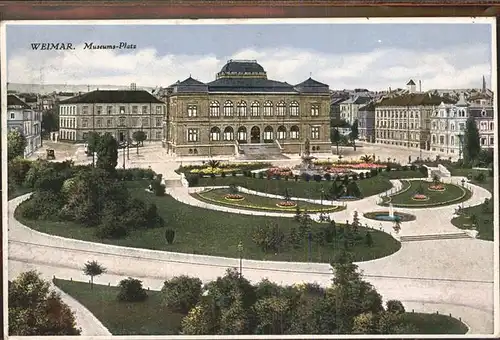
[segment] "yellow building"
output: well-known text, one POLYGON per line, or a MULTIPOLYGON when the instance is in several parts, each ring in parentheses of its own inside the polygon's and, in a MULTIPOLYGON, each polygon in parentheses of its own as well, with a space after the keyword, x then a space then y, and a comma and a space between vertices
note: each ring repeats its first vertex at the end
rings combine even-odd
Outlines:
POLYGON ((208 83, 203 83, 191 77, 168 87, 163 95, 167 105, 167 113, 164 138, 164 145, 170 153, 178 155, 200 155, 204 156, 223 155, 252 155, 256 157, 267 155, 280 155, 284 153, 301 153, 305 139, 309 138, 312 152, 331 152, 329 125, 330 95, 328 86, 310 78, 299 84, 295 85, 268 79, 264 68, 254 60, 230 60, 216 76, 216 80, 208 83))

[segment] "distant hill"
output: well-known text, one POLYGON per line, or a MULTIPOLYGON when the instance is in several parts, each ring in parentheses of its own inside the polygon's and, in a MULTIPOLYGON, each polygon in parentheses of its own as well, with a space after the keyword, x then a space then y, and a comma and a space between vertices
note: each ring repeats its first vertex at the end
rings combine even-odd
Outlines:
MULTIPOLYGON (((11 83, 7 83, 7 91, 14 91, 22 93, 28 93, 49 94, 55 92, 85 92, 92 91, 97 89, 104 90, 120 90, 129 89, 131 86, 105 85, 81 85, 59 84, 33 84, 11 83)), ((150 92, 155 88, 151 87, 144 87, 137 85, 136 88, 142 90, 146 90, 150 92)))

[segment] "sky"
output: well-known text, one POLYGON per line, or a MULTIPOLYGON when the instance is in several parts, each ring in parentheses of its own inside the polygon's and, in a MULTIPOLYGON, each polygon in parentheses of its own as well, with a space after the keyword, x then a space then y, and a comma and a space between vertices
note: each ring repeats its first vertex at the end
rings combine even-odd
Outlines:
POLYGON ((213 81, 216 74, 229 59, 256 59, 267 72, 268 78, 295 84, 311 77, 336 89, 366 88, 372 90, 384 90, 390 88, 403 88, 410 78, 422 82, 422 90, 440 88, 480 88, 483 74, 489 87, 492 67, 491 54, 491 25, 483 23, 467 24, 297 24, 189 25, 7 25, 6 38, 8 83, 93 85, 128 85, 135 82, 138 86, 164 87, 190 76, 204 82, 213 81), (31 43, 72 43, 76 50, 62 51, 48 51, 32 50, 31 43), (109 45, 123 42, 137 47, 134 49, 97 50, 83 49, 84 43, 109 45))

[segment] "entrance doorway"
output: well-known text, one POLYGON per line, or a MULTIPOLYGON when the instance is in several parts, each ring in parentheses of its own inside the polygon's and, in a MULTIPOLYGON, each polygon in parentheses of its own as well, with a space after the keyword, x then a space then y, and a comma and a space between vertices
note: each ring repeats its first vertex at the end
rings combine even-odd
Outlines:
POLYGON ((123 143, 125 140, 125 133, 123 131, 119 131, 118 137, 118 141, 119 143, 123 143))
POLYGON ((259 143, 261 142, 260 135, 260 128, 256 126, 255 126, 251 128, 251 137, 250 142, 253 143, 259 143))

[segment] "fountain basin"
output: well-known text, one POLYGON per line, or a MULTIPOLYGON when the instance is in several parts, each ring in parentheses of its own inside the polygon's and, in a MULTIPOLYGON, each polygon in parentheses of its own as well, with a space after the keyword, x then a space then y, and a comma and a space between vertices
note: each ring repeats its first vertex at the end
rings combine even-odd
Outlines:
POLYGON ((395 222, 393 221, 399 220, 399 222, 405 222, 412 221, 416 219, 416 216, 410 214, 399 212, 393 212, 393 216, 391 216, 389 211, 378 211, 374 212, 370 212, 362 214, 366 218, 373 220, 395 222))

